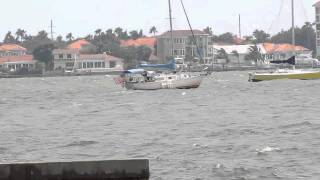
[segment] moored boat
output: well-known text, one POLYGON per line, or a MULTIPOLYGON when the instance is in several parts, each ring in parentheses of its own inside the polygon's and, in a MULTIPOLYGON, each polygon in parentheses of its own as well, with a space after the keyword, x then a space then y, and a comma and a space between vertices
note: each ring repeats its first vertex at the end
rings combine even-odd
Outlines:
POLYGON ((284 61, 280 60, 272 61, 269 63, 278 64, 288 64, 292 65, 293 69, 279 69, 269 72, 261 72, 249 73, 249 81, 254 82, 264 81, 271 80, 288 79, 309 80, 320 79, 320 70, 314 69, 295 69, 295 65, 297 64, 297 60, 304 61, 311 61, 313 65, 313 63, 318 63, 318 61, 314 59, 308 57, 308 58, 301 59, 301 56, 296 59, 295 46, 295 34, 294 13, 294 0, 292 0, 292 31, 292 44, 294 48, 293 49, 293 56, 287 60, 284 61))
POLYGON ((279 69, 274 71, 268 72, 263 72, 249 73, 249 81, 254 82, 267 81, 271 80, 288 79, 307 80, 311 80, 320 79, 320 71, 315 69, 279 69))
POLYGON ((198 74, 180 73, 168 72, 164 72, 158 73, 154 71, 146 71, 142 69, 132 69, 134 70, 129 70, 124 73, 121 78, 123 79, 117 81, 122 84, 126 89, 131 90, 147 90, 170 89, 187 89, 198 88, 201 84, 204 75, 198 74))

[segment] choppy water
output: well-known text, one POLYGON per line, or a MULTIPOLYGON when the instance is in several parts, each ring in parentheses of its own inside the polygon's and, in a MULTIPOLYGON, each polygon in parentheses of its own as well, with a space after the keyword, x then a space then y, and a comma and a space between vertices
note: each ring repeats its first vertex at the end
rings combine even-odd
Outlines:
POLYGON ((247 72, 218 73, 205 80, 199 89, 187 90, 127 91, 114 85, 111 77, 104 76, 14 79, 0 79, 0 162, 92 160, 137 158, 148 158, 151 162, 151 179, 160 180, 176 179, 187 180, 216 179, 244 179, 291 179, 320 179, 320 81, 303 81, 289 80, 254 83, 247 82, 247 72))

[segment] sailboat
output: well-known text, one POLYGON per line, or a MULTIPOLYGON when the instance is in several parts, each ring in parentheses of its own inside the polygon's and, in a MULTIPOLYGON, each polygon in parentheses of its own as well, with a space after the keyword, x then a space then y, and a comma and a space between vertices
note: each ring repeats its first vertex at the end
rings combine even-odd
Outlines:
MULTIPOLYGON (((202 82, 203 76, 202 74, 193 75, 188 73, 176 72, 176 62, 174 58, 170 63, 166 64, 142 64, 136 67, 140 69, 134 69, 126 71, 123 75, 121 75, 122 80, 118 80, 126 89, 131 90, 147 90, 170 89, 187 89, 198 88, 202 82), (160 69, 162 72, 158 72, 160 69), (153 71, 148 69, 153 69, 153 71)), ((173 34, 172 21, 171 0, 168 0, 169 6, 170 23, 171 39, 171 51, 173 54, 173 34)), ((184 9, 192 34, 194 33, 192 29, 187 15, 183 4, 182 0, 181 3, 184 9)))
POLYGON ((269 63, 278 64, 289 64, 293 66, 293 69, 279 69, 269 72, 261 72, 249 73, 249 81, 254 82, 265 81, 269 80, 288 79, 309 80, 320 79, 320 72, 319 70, 311 69, 295 69, 296 62, 295 49, 295 21, 294 0, 292 0, 292 44, 294 48, 294 53, 292 57, 287 60, 283 61, 272 61, 269 63))

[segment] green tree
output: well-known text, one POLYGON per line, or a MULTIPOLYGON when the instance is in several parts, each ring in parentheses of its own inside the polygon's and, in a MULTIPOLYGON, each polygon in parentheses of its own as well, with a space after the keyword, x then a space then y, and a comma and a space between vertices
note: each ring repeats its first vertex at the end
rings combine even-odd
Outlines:
POLYGON ((95 36, 100 36, 102 31, 101 29, 97 29, 95 32, 95 36))
POLYGON ((42 30, 43 31, 39 31, 36 38, 38 38, 42 40, 46 40, 50 38, 48 38, 48 33, 46 31, 42 30))
POLYGON ((63 38, 60 34, 58 37, 57 35, 56 41, 60 43, 61 42, 63 42, 63 38))
POLYGON ((223 34, 222 34, 217 37, 216 41, 220 42, 227 43, 231 44, 234 43, 234 35, 232 33, 228 32, 223 34))
POLYGON ((253 32, 254 42, 255 43, 264 43, 269 41, 270 39, 270 34, 268 34, 262 30, 256 30, 253 32))
POLYGON ((248 43, 252 43, 254 38, 253 36, 244 36, 244 40, 248 43))
POLYGON ((230 53, 234 54, 232 55, 236 57, 238 61, 238 65, 240 66, 240 55, 237 50, 234 50, 230 53))
POLYGON ((229 60, 227 52, 226 53, 225 49, 221 48, 222 49, 218 50, 218 54, 216 58, 221 59, 225 59, 228 64, 229 62, 229 60))
POLYGON ((211 27, 207 26, 203 31, 211 36, 213 35, 213 32, 211 27))
POLYGON ((25 38, 26 32, 25 30, 19 28, 16 32, 16 36, 18 41, 23 42, 24 38, 25 38))
POLYGON ((46 70, 52 70, 53 68, 53 57, 52 52, 54 48, 54 45, 52 44, 44 44, 46 45, 42 45, 36 48, 33 53, 34 58, 40 62, 44 63, 46 67, 46 70))
POLYGON ((16 43, 16 39, 11 33, 11 31, 9 31, 5 36, 4 40, 2 41, 5 43, 14 43, 12 44, 16 43))
POLYGON ((153 34, 154 38, 155 37, 157 32, 158 32, 155 26, 152 26, 149 31, 150 34, 153 34))
POLYGON ((114 31, 116 35, 118 38, 122 38, 121 37, 123 33, 123 29, 119 27, 117 27, 117 29, 116 27, 114 31))
POLYGON ((249 54, 245 56, 246 61, 247 60, 254 61, 257 66, 257 62, 260 60, 262 60, 262 55, 260 51, 260 50, 256 44, 252 46, 250 46, 249 50, 249 54))
POLYGON ((149 61, 149 59, 152 53, 152 51, 149 47, 145 46, 140 46, 136 48, 136 55, 137 55, 136 59, 140 61, 149 61))
POLYGON ((138 32, 135 30, 132 31, 128 34, 130 34, 130 38, 136 40, 134 39, 138 39, 140 37, 138 32))
POLYGON ((66 40, 67 38, 68 42, 72 42, 70 41, 74 40, 74 38, 71 32, 66 35, 66 40))
MULTIPOLYGON (((300 28, 298 27, 295 28, 296 45, 299 45, 307 48, 311 50, 313 50, 314 54, 316 51, 316 33, 311 23, 307 22, 300 28)), ((286 43, 291 44, 292 42, 292 29, 290 29, 285 31, 283 30, 277 34, 271 37, 271 42, 274 43, 286 43)))

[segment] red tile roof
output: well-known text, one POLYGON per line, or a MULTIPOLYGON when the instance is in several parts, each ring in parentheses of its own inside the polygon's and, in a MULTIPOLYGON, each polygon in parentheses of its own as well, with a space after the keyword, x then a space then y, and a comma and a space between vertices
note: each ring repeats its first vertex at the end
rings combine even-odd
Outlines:
POLYGON ((92 44, 84 39, 79 39, 81 40, 78 40, 72 43, 67 46, 67 49, 77 49, 79 50, 83 47, 81 46, 92 44))
POLYGON ((19 45, 15 44, 4 44, 0 46, 0 51, 27 51, 27 49, 19 45))
POLYGON ((268 43, 264 43, 263 45, 267 53, 282 52, 292 52, 293 50, 298 51, 310 51, 310 50, 302 46, 295 46, 295 47, 291 44, 278 44, 268 43))
POLYGON ((0 57, 0 64, 2 64, 8 62, 32 62, 33 60, 33 56, 31 55, 25 55, 21 56, 14 56, 0 57))
POLYGON ((137 46, 147 46, 151 48, 154 48, 154 46, 156 43, 156 38, 149 37, 145 37, 143 38, 139 38, 135 40, 132 39, 124 41, 122 39, 121 44, 122 47, 137 46))

